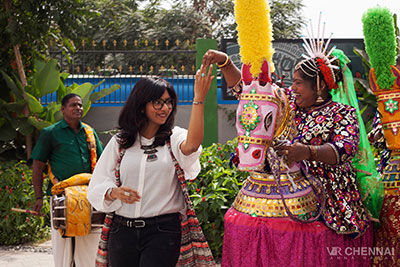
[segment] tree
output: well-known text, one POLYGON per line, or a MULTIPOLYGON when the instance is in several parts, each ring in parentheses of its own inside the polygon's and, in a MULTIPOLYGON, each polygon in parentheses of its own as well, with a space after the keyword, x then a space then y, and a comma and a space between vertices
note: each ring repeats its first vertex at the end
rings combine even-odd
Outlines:
POLYGON ((20 127, 19 123, 17 123, 19 107, 21 103, 17 96, 23 98, 23 114, 26 119, 29 115, 28 99, 25 90, 29 79, 34 72, 33 62, 35 58, 42 58, 46 56, 48 42, 50 38, 54 39, 62 49, 66 50, 74 48, 69 39, 73 37, 76 32, 76 27, 82 27, 86 17, 90 15, 91 11, 87 8, 83 1, 77 0, 67 0, 63 1, 53 0, 6 0, 1 2, 0 9, 0 25, 1 29, 0 48, 0 70, 10 77, 18 77, 16 80, 21 89, 21 95, 16 94, 11 85, 4 78, 0 80, 1 93, 0 98, 0 110, 3 116, 0 122, 0 132, 6 133, 10 127, 17 131, 18 135, 10 141, 10 136, 6 134, 0 134, 0 152, 8 150, 15 150, 21 154, 21 150, 27 153, 27 157, 29 158, 32 147, 31 131, 20 127), (9 113, 10 108, 16 110, 9 113), (25 136, 25 143, 21 140, 25 136))
MULTIPOLYGON (((232 0, 225 1, 213 0, 191 0, 190 3, 196 10, 200 14, 206 18, 207 22, 212 27, 212 36, 217 39, 224 38, 237 38, 236 25, 234 21, 234 1, 232 0)), ((286 38, 299 38, 301 29, 304 24, 304 20, 301 15, 301 11, 303 5, 301 0, 269 0, 271 12, 270 14, 273 25, 273 35, 275 39, 286 38)), ((181 5, 187 2, 184 0, 176 0, 172 2, 181 5)))
POLYGON ((97 16, 91 16, 84 27, 79 30, 78 38, 83 37, 88 40, 93 40, 97 42, 102 42, 105 38, 108 40, 116 40, 118 43, 124 40, 131 41, 140 38, 143 30, 143 22, 144 18, 138 8, 139 3, 144 2, 144 0, 130 1, 124 0, 94 0, 86 2, 96 11, 97 16))
POLYGON ((304 19, 301 15, 301 9, 305 6, 302 4, 302 0, 270 0, 271 15, 271 19, 273 23, 273 35, 275 39, 286 38, 299 38, 301 33, 301 27, 305 24, 304 19))

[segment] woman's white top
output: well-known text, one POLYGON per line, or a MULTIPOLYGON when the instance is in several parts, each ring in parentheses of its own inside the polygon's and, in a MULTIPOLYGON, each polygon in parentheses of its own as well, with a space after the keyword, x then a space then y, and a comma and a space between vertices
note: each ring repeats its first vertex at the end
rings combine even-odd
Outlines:
MULTIPOLYGON (((167 145, 157 147, 157 160, 152 162, 147 162, 147 155, 140 147, 139 138, 141 138, 142 145, 151 145, 155 138, 147 139, 139 136, 134 145, 127 149, 125 154, 122 159, 120 167, 120 176, 121 184, 137 191, 141 197, 141 201, 130 204, 124 203, 120 200, 109 201, 104 198, 109 188, 116 188, 115 170, 119 156, 119 146, 115 135, 109 142, 102 153, 96 166, 89 184, 87 195, 89 201, 95 209, 104 212, 111 212, 115 211, 118 215, 130 218, 151 217, 170 213, 179 212, 184 213, 186 208, 183 194, 177 178, 175 174, 175 168, 169 151, 167 145)), ((179 127, 174 127, 170 138, 172 151, 182 169, 183 169, 187 180, 194 179, 200 171, 200 166, 199 157, 201 153, 201 147, 195 152, 187 156, 183 154, 179 147, 182 142, 187 138, 187 130, 179 127)))

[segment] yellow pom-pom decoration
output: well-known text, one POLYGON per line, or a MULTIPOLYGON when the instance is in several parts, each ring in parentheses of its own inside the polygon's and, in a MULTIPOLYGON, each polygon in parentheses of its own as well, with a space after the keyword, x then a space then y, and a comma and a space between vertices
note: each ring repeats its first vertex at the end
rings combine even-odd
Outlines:
POLYGON ((271 64, 271 72, 275 70, 272 62, 272 58, 274 51, 272 47, 272 26, 270 18, 270 9, 267 0, 235 0, 235 15, 238 33, 238 41, 240 48, 240 53, 243 64, 250 64, 251 66, 250 70, 254 78, 261 72, 262 61, 266 60, 271 64))

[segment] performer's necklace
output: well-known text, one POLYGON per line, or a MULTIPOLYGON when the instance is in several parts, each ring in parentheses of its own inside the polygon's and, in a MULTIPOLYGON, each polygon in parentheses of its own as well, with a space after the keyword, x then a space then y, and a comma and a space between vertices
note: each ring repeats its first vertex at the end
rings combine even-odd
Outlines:
POLYGON ((139 138, 140 142, 140 147, 143 151, 144 149, 144 154, 147 154, 147 162, 152 162, 157 160, 158 158, 156 154, 158 151, 153 144, 151 145, 142 145, 141 140, 141 138, 139 138))

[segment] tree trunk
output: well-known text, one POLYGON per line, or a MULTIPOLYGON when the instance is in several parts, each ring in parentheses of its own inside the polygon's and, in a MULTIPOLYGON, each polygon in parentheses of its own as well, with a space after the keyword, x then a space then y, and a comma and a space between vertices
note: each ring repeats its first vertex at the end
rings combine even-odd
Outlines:
MULTIPOLYGON (((19 48, 20 46, 21 45, 17 44, 13 46, 13 48, 14 52, 18 70, 19 76, 22 86, 22 95, 24 99, 26 104, 24 108, 23 113, 25 117, 28 117, 30 113, 26 96, 25 91, 24 89, 27 84, 26 76, 25 73, 19 48)), ((32 136, 33 135, 29 134, 25 136, 26 144, 27 160, 29 160, 31 155, 32 149, 32 136)), ((10 5, 9 0, 5 0, 5 10, 9 12, 10 5)), ((9 21, 12 20, 10 16, 9 21)))
MULTIPOLYGON (((26 104, 23 111, 25 117, 28 117, 30 113, 26 96, 25 91, 24 89, 27 84, 26 77, 21 57, 19 47, 19 43, 18 45, 14 45, 14 52, 18 69, 20 79, 22 86, 22 94, 26 104)), ((27 161, 28 160, 29 160, 31 155, 32 149, 32 136, 33 135, 29 134, 25 136, 26 144, 27 161)))

